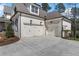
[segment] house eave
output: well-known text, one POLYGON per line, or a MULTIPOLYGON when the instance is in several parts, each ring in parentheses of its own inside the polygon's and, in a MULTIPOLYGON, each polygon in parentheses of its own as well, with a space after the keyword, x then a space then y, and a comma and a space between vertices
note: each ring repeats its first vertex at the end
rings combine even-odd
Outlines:
MULTIPOLYGON (((67 18, 67 17, 64 16, 61 16, 61 17, 55 17, 55 18, 51 18, 46 20, 56 19, 56 18, 64 18, 67 19, 67 20, 64 21, 70 22, 71 23, 70 19, 67 18)), ((63 20, 64 20, 64 19, 63 20)))
POLYGON ((28 13, 25 13, 20 11, 16 11, 16 13, 9 19, 12 20, 12 19, 17 13, 21 13, 33 16, 38 17, 44 19, 46 18, 44 17, 40 17, 40 16, 28 13))

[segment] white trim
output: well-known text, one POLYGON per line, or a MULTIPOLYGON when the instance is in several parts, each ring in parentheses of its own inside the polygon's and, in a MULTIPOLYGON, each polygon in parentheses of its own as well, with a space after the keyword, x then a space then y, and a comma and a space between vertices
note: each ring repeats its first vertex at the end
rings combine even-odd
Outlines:
POLYGON ((30 13, 34 14, 35 15, 39 15, 39 7, 35 5, 32 5, 37 7, 38 7, 38 13, 36 13, 32 12, 32 6, 31 4, 30 7, 30 13))

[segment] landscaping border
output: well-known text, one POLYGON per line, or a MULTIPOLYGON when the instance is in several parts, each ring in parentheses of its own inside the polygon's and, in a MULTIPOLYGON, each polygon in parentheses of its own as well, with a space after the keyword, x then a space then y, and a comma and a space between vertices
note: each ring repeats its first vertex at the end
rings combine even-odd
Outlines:
POLYGON ((18 37, 11 37, 13 38, 8 38, 1 42, 0 41, 0 46, 2 46, 14 43, 20 40, 18 37))

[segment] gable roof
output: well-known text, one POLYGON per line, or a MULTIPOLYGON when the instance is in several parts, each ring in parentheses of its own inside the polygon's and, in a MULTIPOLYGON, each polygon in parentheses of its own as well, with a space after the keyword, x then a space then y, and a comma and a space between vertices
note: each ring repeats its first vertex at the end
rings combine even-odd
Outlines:
POLYGON ((71 23, 71 20, 64 16, 60 13, 55 11, 56 12, 52 12, 48 13, 46 19, 47 17, 47 20, 55 19, 58 18, 62 18, 60 17, 66 18, 61 20, 63 20, 71 23))
MULTIPOLYGON (((16 11, 28 14, 33 15, 35 14, 31 14, 27 8, 27 5, 30 5, 28 4, 32 5, 34 3, 26 3, 26 7, 24 3, 17 3, 15 4, 16 10, 16 11)), ((48 15, 47 14, 47 13, 39 7, 39 15, 34 15, 37 16, 38 16, 43 18, 48 15)))
MULTIPOLYGON (((39 8, 39 15, 37 15, 31 14, 27 8, 27 5, 33 4, 35 3, 15 3, 16 11, 19 12, 30 15, 43 18, 43 19, 47 18, 45 19, 48 20, 58 18, 65 17, 63 18, 69 19, 67 17, 63 16, 58 12, 55 11, 47 13, 43 10, 42 11, 42 7, 41 9, 39 5, 38 4, 39 8)), ((15 16, 14 14, 13 18, 15 16)), ((16 15, 16 12, 15 13, 16 15)), ((11 17, 11 19, 12 19, 12 18, 11 17)))

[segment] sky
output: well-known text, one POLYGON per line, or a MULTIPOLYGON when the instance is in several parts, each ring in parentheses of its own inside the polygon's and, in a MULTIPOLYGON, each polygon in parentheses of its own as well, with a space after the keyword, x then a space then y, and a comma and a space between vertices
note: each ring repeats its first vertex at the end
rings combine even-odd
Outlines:
MULTIPOLYGON (((11 3, 0 3, 0 17, 3 13, 2 9, 3 11, 3 7, 1 6, 6 5, 11 7, 13 4, 11 3)), ((49 3, 49 5, 51 8, 52 9, 48 11, 50 12, 55 10, 56 3, 49 3)), ((71 7, 71 5, 69 5, 66 3, 64 3, 66 9, 71 7)), ((77 7, 79 7, 79 4, 76 4, 77 7)))
MULTIPOLYGON (((48 12, 50 12, 55 10, 56 3, 49 3, 49 5, 51 8, 52 9, 48 12)), ((74 7, 74 5, 72 6, 67 3, 64 3, 64 5, 66 9, 69 8, 74 7)), ((76 7, 78 7, 79 9, 79 4, 77 3, 76 2, 76 7)))
POLYGON ((12 3, 0 3, 0 16, 4 15, 3 14, 3 7, 4 5, 9 6, 11 7, 12 5, 12 3))

